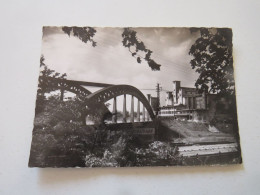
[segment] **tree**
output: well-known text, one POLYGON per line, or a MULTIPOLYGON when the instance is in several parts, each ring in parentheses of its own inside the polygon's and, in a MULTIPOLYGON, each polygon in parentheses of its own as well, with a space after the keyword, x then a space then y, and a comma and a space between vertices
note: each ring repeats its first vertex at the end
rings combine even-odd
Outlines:
POLYGON ((90 42, 91 42, 93 47, 94 47, 98 44, 93 40, 94 34, 95 36, 96 30, 94 28, 90 27, 68 27, 64 26, 66 27, 62 27, 62 29, 69 37, 72 33, 72 35, 78 38, 83 42, 85 43, 90 42))
POLYGON ((152 51, 146 48, 144 44, 141 40, 137 38, 136 31, 133 30, 129 28, 125 28, 122 34, 123 40, 122 42, 124 47, 127 47, 129 51, 132 55, 134 57, 136 57, 138 63, 141 63, 142 61, 141 59, 145 60, 153 71, 160 70, 160 66, 162 65, 156 63, 151 57, 152 51), (140 54, 137 53, 140 51, 145 53, 145 55, 144 57, 140 54))
POLYGON ((61 74, 49 68, 48 67, 44 62, 45 60, 44 56, 42 55, 40 59, 40 72, 38 88, 37 94, 40 96, 41 96, 45 97, 45 93, 48 93, 57 89, 52 87, 51 81, 48 80, 49 77, 62 79, 66 79, 67 73, 61 74))
POLYGON ((66 79, 66 73, 62 74, 61 74, 50 69, 45 63, 45 59, 43 55, 42 55, 40 59, 40 74, 38 84, 37 96, 36 107, 36 113, 37 113, 41 112, 43 108, 43 104, 45 99, 45 94, 55 90, 58 88, 53 87, 53 86, 50 80, 48 79, 49 77, 62 79, 66 79))
POLYGON ((200 29, 192 28, 190 33, 200 30, 200 36, 192 46, 190 49, 189 53, 193 58, 190 63, 192 68, 199 73, 199 77, 196 81, 195 85, 199 92, 203 92, 203 91, 215 93, 222 95, 233 95, 235 90, 233 71, 232 43, 232 30, 226 28, 210 29, 202 28, 200 29))
MULTIPOLYGON (((200 36, 192 46, 190 49, 189 54, 194 57, 190 62, 193 69, 200 74, 195 84, 196 87, 200 92, 205 91, 209 93, 212 92, 218 94, 216 101, 218 104, 218 98, 225 97, 228 102, 230 106, 229 113, 232 116, 235 133, 237 138, 239 138, 238 130, 237 113, 236 107, 235 88, 234 75, 233 68, 232 45, 232 30, 227 28, 208 29, 204 28, 199 29, 195 28, 191 28, 191 33, 195 32, 200 30, 200 36)), ((217 119, 216 114, 211 122, 217 119)))
MULTIPOLYGON (((136 31, 133 30, 129 28, 124 28, 124 30, 122 34, 123 41, 122 42, 124 47, 127 47, 132 56, 136 58, 138 63, 142 63, 142 60, 145 60, 153 71, 160 70, 161 65, 156 63, 151 57, 152 51, 146 48, 144 44, 141 40, 137 38, 136 31), (141 52, 143 52, 144 56, 141 55, 141 52)), ((90 27, 62 27, 63 31, 70 36, 71 34, 76 37, 80 39, 82 42, 86 43, 91 42, 93 47, 97 47, 97 42, 94 41, 93 38, 95 35, 96 31, 94 28, 90 27)))

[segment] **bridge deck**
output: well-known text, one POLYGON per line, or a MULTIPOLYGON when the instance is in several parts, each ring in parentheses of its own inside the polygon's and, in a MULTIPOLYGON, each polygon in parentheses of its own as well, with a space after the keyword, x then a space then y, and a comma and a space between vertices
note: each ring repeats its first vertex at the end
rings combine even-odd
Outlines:
POLYGON ((80 86, 85 86, 100 87, 106 87, 113 86, 113 84, 102 83, 90 82, 82 81, 70 80, 66 80, 66 82, 73 84, 82 85, 80 86))
POLYGON ((110 130, 115 130, 115 131, 124 129, 128 129, 143 128, 153 128, 155 127, 154 122, 150 121, 146 121, 148 122, 142 122, 126 123, 115 123, 107 124, 107 128, 108 126, 110 130))
MULTIPOLYGON (((70 84, 74 85, 73 84, 84 86, 100 87, 106 87, 113 86, 113 84, 101 83, 93 82, 81 81, 73 80, 63 79, 50 77, 46 77, 50 80, 54 82, 64 82, 70 84)), ((40 78, 43 78, 41 75, 40 78)))

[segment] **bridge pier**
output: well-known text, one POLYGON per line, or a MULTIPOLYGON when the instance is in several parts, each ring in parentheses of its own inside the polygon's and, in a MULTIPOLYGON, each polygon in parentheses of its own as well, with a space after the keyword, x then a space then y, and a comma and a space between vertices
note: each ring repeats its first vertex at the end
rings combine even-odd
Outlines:
POLYGON ((112 118, 112 122, 115 123, 117 123, 117 102, 116 97, 114 97, 113 108, 113 113, 111 114, 113 114, 112 118))
POLYGON ((140 101, 138 99, 137 108, 137 121, 140 122, 140 101))
POLYGON ((130 120, 133 124, 134 122, 134 97, 132 94, 131 103, 131 107, 130 120))
MULTIPOLYGON (((151 105, 151 94, 147 94, 147 98, 150 105, 151 105)), ((150 121, 150 117, 148 111, 147 112, 147 121, 150 121)))
POLYGON ((60 96, 60 100, 63 101, 64 97, 64 89, 61 89, 60 92, 61 92, 60 96))
POLYGON ((145 112, 145 106, 143 105, 142 120, 145 121, 145 114, 146 110, 145 112))
POLYGON ((123 103, 123 123, 126 123, 127 122, 126 117, 126 94, 124 94, 123 103))

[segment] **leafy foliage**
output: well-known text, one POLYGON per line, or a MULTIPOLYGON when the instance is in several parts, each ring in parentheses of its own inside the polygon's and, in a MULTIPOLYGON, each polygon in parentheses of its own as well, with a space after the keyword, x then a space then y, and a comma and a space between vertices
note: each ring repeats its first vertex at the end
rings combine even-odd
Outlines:
POLYGON ((143 59, 144 60, 147 61, 147 62, 149 66, 153 71, 157 71, 161 69, 160 68, 161 65, 157 63, 152 59, 151 58, 152 51, 146 48, 143 42, 137 38, 137 32, 129 28, 125 28, 122 34, 123 40, 122 42, 124 47, 127 47, 132 55, 132 56, 136 58, 138 63, 141 63, 143 59), (145 53, 145 55, 144 57, 139 54, 138 55, 138 51, 140 54, 140 51, 145 53))
POLYGON ((149 144, 149 147, 144 149, 145 148, 137 148, 136 150, 136 154, 138 154, 140 156, 149 156, 155 158, 156 160, 163 159, 175 159, 176 153, 177 153, 177 149, 176 147, 172 147, 169 143, 158 141, 156 141, 149 144))
MULTIPOLYGON (((42 112, 37 114, 35 118, 35 126, 41 128, 51 128, 56 126, 58 127, 60 122, 64 122, 68 124, 62 128, 67 128, 71 125, 76 125, 77 123, 80 127, 82 121, 81 119, 84 108, 82 105, 82 101, 77 97, 71 98, 70 100, 64 101, 60 101, 59 96, 57 95, 51 95, 45 102, 44 107, 42 112)), ((72 129, 76 128, 73 127, 72 129)))
POLYGON ((91 153, 87 155, 86 155, 85 159, 85 163, 86 167, 116 167, 118 166, 118 162, 115 159, 114 155, 108 150, 107 149, 104 153, 103 157, 98 157, 91 153))
POLYGON ((95 130, 90 127, 86 128, 82 123, 81 116, 82 118, 82 109, 83 109, 81 100, 76 97, 70 99, 66 101, 60 101, 59 96, 57 95, 53 95, 44 101, 43 108, 41 112, 36 114, 34 122, 33 141, 32 140, 31 158, 30 162, 35 163, 39 166, 84 166, 84 157, 88 148, 85 146, 92 143, 87 140, 89 134, 95 130))
MULTIPOLYGON (((201 92, 205 91, 210 92, 221 94, 234 94, 235 84, 234 85, 233 69, 232 46, 232 30, 225 28, 211 29, 201 28, 200 31, 201 36, 196 41, 190 49, 189 54, 194 57, 190 62, 193 69, 200 74, 195 84, 196 88, 201 92)), ((195 31, 199 29, 191 29, 191 33, 195 32, 195 31)))
POLYGON ((93 47, 94 47, 98 44, 93 40, 94 34, 95 36, 96 30, 94 28, 90 27, 68 27, 64 26, 66 27, 62 27, 62 29, 69 37, 72 33, 72 35, 78 38, 83 42, 85 43, 90 42, 91 42, 93 47))
POLYGON ((66 73, 62 74, 59 73, 54 71, 54 70, 48 68, 48 66, 44 63, 45 59, 43 55, 42 55, 40 59, 40 72, 38 88, 37 95, 40 96, 44 96, 45 93, 48 93, 52 91, 56 90, 56 88, 53 88, 51 84, 51 81, 47 79, 49 77, 62 79, 66 79, 66 73))
POLYGON ((38 83, 37 97, 36 106, 36 113, 38 113, 42 111, 44 102, 46 98, 45 95, 45 94, 55 90, 57 90, 57 88, 54 88, 50 80, 48 79, 49 77, 62 79, 66 79, 66 73, 62 74, 59 73, 49 68, 48 67, 45 63, 45 59, 43 55, 42 55, 40 59, 40 73, 38 83))
MULTIPOLYGON (((138 63, 142 63, 142 60, 148 61, 147 62, 149 66, 153 71, 160 70, 161 65, 157 63, 152 59, 151 58, 152 51, 146 48, 143 42, 138 39, 136 35, 136 31, 132 30, 129 28, 125 28, 122 34, 123 40, 122 42, 124 46, 128 48, 132 55, 132 56, 136 58, 138 63), (140 52, 144 52, 145 54, 144 56, 140 56, 140 52), (132 48, 134 48, 134 51, 131 51, 132 48)), ((90 27, 68 27, 64 26, 66 27, 62 27, 63 32, 65 32, 68 36, 72 35, 80 39, 83 43, 91 42, 93 47, 97 46, 97 42, 94 41, 93 38, 95 35, 96 31, 94 28, 90 27)))

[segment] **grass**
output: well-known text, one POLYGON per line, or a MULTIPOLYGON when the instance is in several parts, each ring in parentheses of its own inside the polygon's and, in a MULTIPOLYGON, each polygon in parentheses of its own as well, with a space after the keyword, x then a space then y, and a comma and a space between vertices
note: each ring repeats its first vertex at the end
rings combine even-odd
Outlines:
POLYGON ((218 132, 210 132, 209 129, 209 125, 205 123, 196 122, 188 121, 180 121, 168 118, 166 119, 161 119, 161 123, 169 128, 169 130, 179 134, 179 138, 180 136, 184 142, 190 143, 211 142, 233 142, 235 141, 235 137, 230 133, 218 132))

